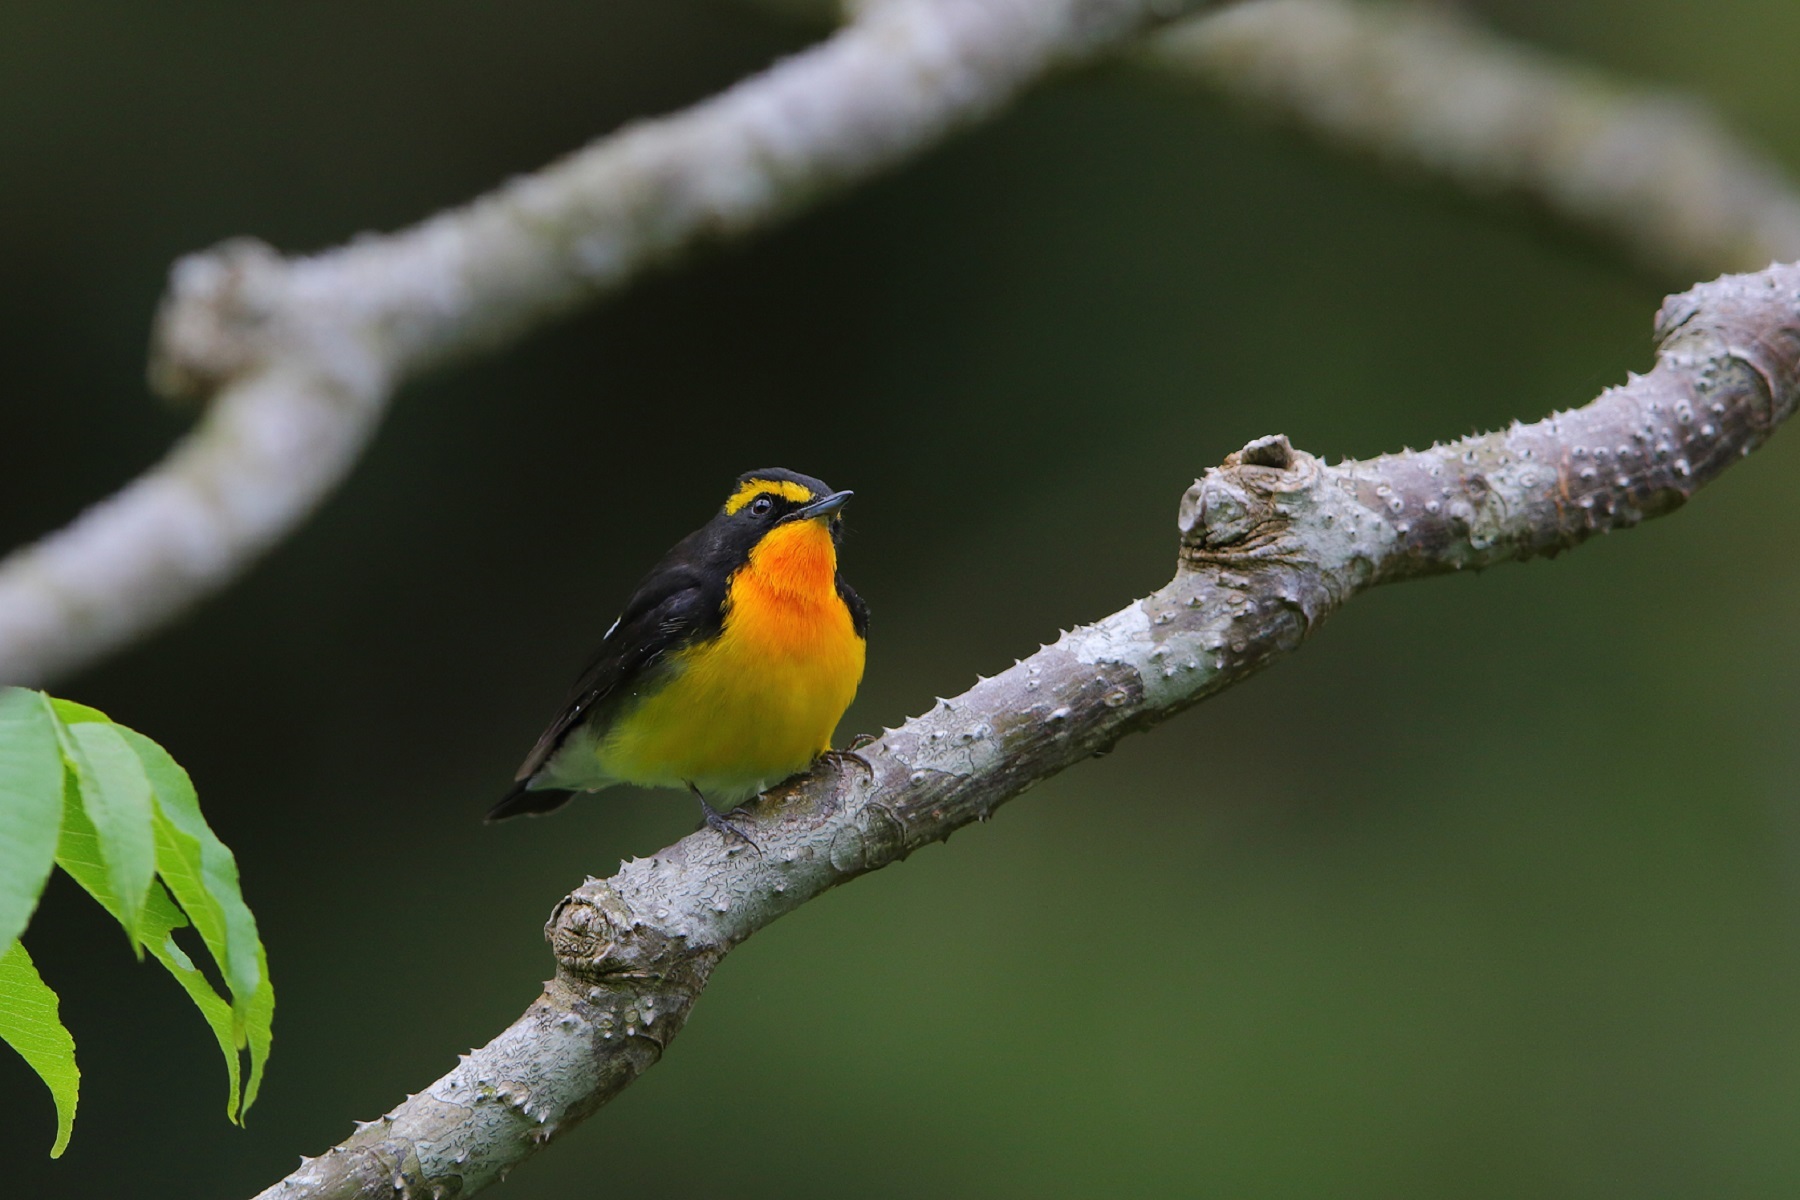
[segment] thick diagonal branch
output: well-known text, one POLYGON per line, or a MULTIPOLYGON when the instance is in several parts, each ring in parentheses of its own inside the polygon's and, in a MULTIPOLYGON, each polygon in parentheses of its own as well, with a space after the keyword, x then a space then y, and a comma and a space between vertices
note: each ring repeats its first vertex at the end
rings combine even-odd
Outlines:
POLYGON ((1170 584, 1101 621, 1078 629, 955 699, 764 797, 744 820, 761 853, 707 830, 582 886, 561 903, 546 928, 559 962, 555 980, 519 1021, 440 1080, 263 1194, 264 1198, 459 1196, 478 1190, 602 1105, 661 1056, 722 956, 767 924, 830 888, 944 838, 1047 777, 1233 684, 1297 647, 1318 624, 1360 590, 1385 582, 1555 553, 1671 509, 1764 442, 1800 402, 1800 265, 1707 283, 1666 302, 1658 317, 1658 366, 1575 411, 1430 449, 1332 465, 1293 449, 1282 436, 1257 440, 1200 479, 1181 501, 1179 569, 1170 584))
POLYGON ((451 357, 495 346, 696 246, 760 228, 922 151, 957 129, 988 117, 1045 74, 1104 52, 1142 31, 1202 7, 1208 0, 883 0, 860 6, 858 18, 832 38, 677 116, 635 124, 557 163, 399 234, 363 239, 319 256, 289 260, 252 241, 235 242, 177 264, 159 322, 151 377, 162 392, 212 401, 203 423, 156 468, 70 525, 0 562, 0 683, 35 683, 93 660, 163 621, 226 582, 311 512, 356 460, 401 379, 451 357))

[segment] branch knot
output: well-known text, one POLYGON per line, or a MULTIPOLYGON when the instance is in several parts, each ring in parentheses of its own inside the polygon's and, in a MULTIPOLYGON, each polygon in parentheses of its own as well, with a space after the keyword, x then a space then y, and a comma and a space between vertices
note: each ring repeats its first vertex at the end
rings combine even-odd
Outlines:
POLYGON ((1220 467, 1212 468, 1188 490, 1181 502, 1178 518, 1184 564, 1196 556, 1210 562, 1222 554, 1237 555, 1252 552, 1277 540, 1292 519, 1281 501, 1312 486, 1320 466, 1313 456, 1294 449, 1285 435, 1259 437, 1228 457, 1220 467))
POLYGON ((639 917, 624 899, 605 881, 590 880, 558 903, 545 927, 546 940, 551 944, 561 973, 575 984, 593 984, 628 979, 665 979, 697 969, 704 973, 710 966, 711 956, 688 944, 685 939, 639 917))
POLYGON ((271 246, 254 238, 235 238, 210 249, 180 258, 171 270, 169 289, 156 312, 148 372, 150 385, 158 394, 173 400, 202 400, 270 358, 270 329, 282 301, 287 265, 271 246))

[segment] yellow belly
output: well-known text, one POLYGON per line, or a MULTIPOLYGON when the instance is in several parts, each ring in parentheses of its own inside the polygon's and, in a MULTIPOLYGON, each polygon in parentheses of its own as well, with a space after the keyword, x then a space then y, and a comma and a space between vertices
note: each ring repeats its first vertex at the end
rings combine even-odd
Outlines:
POLYGON ((813 599, 746 586, 738 588, 719 637, 681 652, 670 661, 671 679, 658 690, 623 711, 594 747, 598 767, 615 780, 649 786, 682 787, 691 782, 710 798, 725 802, 741 799, 808 766, 830 743, 837 724, 856 693, 864 669, 865 647, 836 591, 813 599))

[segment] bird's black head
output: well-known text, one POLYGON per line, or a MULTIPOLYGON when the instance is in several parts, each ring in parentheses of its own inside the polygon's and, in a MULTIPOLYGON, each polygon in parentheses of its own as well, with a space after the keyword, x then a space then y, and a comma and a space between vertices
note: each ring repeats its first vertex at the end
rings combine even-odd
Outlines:
POLYGON ((767 468, 744 473, 737 480, 716 521, 729 527, 737 540, 752 544, 778 525, 808 520, 824 520, 836 541, 841 535, 841 509, 853 494, 848 491, 835 491, 819 479, 780 468, 767 468))

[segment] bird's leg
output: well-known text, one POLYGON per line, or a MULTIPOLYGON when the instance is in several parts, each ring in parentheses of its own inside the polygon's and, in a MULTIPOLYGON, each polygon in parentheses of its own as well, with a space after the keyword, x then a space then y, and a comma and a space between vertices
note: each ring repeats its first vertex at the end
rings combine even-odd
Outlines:
POLYGON ((828 761, 841 768, 847 763, 853 762, 865 772, 872 783, 875 778, 876 772, 872 764, 857 751, 863 747, 871 744, 878 739, 870 735, 859 735, 846 749, 827 749, 820 754, 820 760, 828 761))
POLYGON ((702 811, 704 824, 724 836, 732 836, 742 841, 760 854, 760 848, 756 842, 712 807, 698 787, 690 781, 688 787, 697 800, 702 811))

